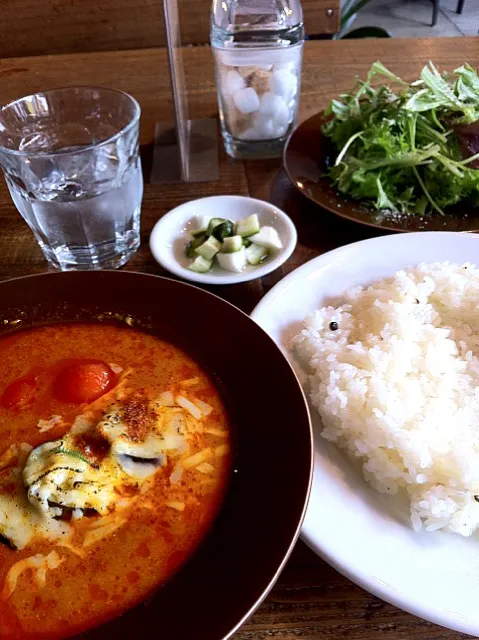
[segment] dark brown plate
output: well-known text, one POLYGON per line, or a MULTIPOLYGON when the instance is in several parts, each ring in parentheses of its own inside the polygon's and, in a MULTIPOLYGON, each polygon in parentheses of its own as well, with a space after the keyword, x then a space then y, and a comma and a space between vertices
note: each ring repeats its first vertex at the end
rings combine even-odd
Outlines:
POLYGON ((77 321, 120 322, 133 317, 133 325, 176 343, 201 363, 216 379, 225 399, 235 430, 235 469, 223 507, 210 532, 190 559, 174 577, 154 593, 148 601, 83 636, 90 639, 150 637, 171 640, 218 640, 229 637, 265 597, 286 561, 297 539, 309 492, 312 468, 312 436, 309 415, 301 388, 289 364, 271 338, 248 316, 222 299, 193 286, 160 277, 136 273, 106 271, 57 273, 20 278, 0 283, 0 336, 10 331, 52 322, 77 321))
POLYGON ((408 216, 402 215, 396 218, 371 209, 363 202, 349 199, 338 193, 325 175, 326 161, 328 150, 328 141, 321 131, 321 127, 325 120, 323 113, 321 112, 304 121, 291 135, 284 150, 283 159, 284 168, 290 179, 300 192, 316 204, 334 214, 359 223, 384 230, 408 232, 413 231, 460 231, 471 232, 479 230, 479 209, 464 209, 459 207, 443 216, 433 214, 422 217, 415 215, 408 216))

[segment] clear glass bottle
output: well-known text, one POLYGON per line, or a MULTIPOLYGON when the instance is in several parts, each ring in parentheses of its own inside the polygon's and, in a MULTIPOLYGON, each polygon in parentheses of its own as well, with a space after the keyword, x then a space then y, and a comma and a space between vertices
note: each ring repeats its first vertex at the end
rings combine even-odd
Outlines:
POLYGON ((304 35, 302 7, 299 0, 213 0, 211 19, 211 43, 214 58, 222 134, 227 152, 231 157, 246 159, 276 157, 281 155, 284 144, 295 123, 298 110, 304 35))

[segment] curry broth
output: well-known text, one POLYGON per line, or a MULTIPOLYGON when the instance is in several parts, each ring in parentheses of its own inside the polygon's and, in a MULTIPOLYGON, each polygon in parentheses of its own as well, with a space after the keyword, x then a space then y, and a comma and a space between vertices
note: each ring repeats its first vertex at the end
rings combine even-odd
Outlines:
POLYGON ((205 534, 221 503, 230 470, 230 433, 224 406, 216 389, 202 368, 178 348, 153 336, 132 329, 100 324, 67 324, 41 327, 0 338, 0 379, 2 388, 34 371, 40 383, 37 395, 21 409, 0 407, 0 456, 14 443, 27 443, 33 447, 62 437, 85 407, 58 401, 50 391, 52 381, 62 363, 71 359, 96 358, 129 372, 128 386, 157 395, 185 381, 194 381, 187 392, 213 409, 202 421, 203 428, 212 432, 195 432, 189 445, 189 453, 194 454, 208 448, 208 463, 184 468, 181 475, 173 480, 173 463, 170 459, 143 485, 134 504, 123 510, 124 524, 95 544, 82 546, 86 533, 98 524, 99 517, 82 517, 67 524, 73 530, 67 546, 36 537, 23 549, 13 550, 0 543, 0 638, 57 637, 72 634, 115 616, 144 598, 157 586, 165 581, 192 552, 205 534), (47 570, 45 587, 39 585, 32 570, 26 570, 19 576, 14 590, 7 598, 1 590, 11 567, 18 561, 36 554, 47 554, 53 550, 61 557, 61 566, 47 570), (48 421, 52 416, 62 416, 63 422, 41 433, 38 420, 48 421))

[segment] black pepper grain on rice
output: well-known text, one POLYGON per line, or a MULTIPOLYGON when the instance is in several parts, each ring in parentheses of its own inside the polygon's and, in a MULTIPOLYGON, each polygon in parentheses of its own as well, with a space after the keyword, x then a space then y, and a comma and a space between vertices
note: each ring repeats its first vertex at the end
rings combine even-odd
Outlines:
POLYGON ((334 321, 329 324, 329 328, 331 331, 335 331, 338 330, 339 326, 337 322, 334 321))

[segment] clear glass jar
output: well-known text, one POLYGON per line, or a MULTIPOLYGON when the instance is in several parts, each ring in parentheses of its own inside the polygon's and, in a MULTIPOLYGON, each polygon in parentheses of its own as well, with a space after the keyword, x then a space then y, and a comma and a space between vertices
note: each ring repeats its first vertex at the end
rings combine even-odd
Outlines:
POLYGON ((299 0, 213 0, 211 30, 211 42, 214 58, 222 134, 227 153, 234 158, 263 158, 280 156, 286 140, 294 127, 298 111, 304 35, 302 10, 299 0))

